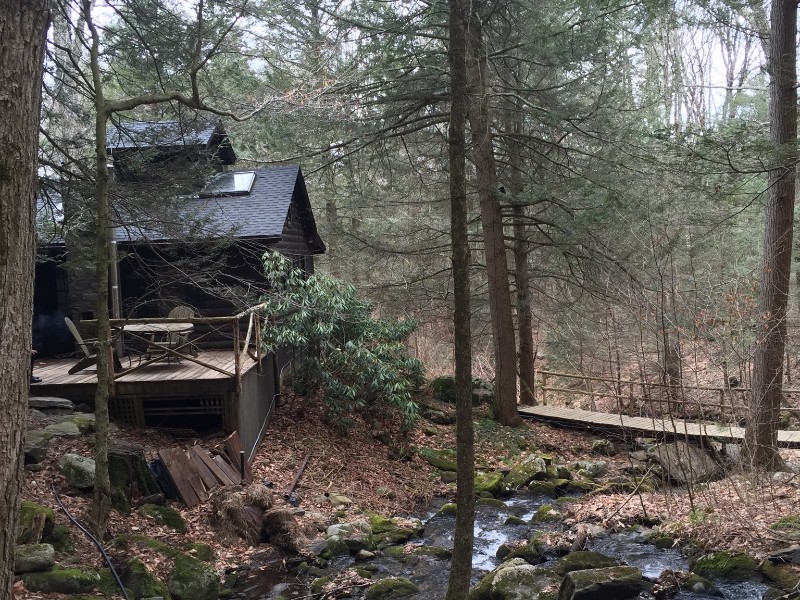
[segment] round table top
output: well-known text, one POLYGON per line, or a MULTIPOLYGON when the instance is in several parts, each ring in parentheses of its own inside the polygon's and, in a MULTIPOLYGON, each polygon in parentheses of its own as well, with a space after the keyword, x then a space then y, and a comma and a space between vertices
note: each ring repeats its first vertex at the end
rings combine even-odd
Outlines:
POLYGON ((121 327, 124 332, 141 333, 180 333, 193 331, 193 323, 175 322, 169 322, 167 323, 135 323, 127 324, 121 327))

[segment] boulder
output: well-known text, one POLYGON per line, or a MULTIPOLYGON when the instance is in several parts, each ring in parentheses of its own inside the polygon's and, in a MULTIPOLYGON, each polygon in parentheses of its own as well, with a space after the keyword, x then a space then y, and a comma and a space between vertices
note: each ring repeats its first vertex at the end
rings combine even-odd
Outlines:
POLYGON ((606 456, 613 456, 617 453, 617 449, 613 442, 609 440, 605 439, 597 439, 592 442, 591 449, 592 453, 599 455, 606 456))
POLYGON ((376 547, 381 547, 392 544, 404 543, 420 531, 421 525, 420 521, 405 520, 393 518, 389 518, 376 514, 369 516, 369 522, 376 547))
POLYGON ((28 544, 24 545, 16 546, 14 553, 14 573, 24 573, 40 571, 47 571, 53 568, 55 561, 55 552, 53 546, 49 544, 28 544))
POLYGON ((739 580, 748 580, 758 577, 758 566, 756 561, 751 557, 743 553, 720 551, 701 556, 692 561, 690 565, 691 571, 702 576, 712 578, 729 578, 739 580))
POLYGON ((578 472, 579 475, 589 478, 595 478, 600 477, 605 474, 608 469, 608 463, 605 461, 595 461, 579 460, 572 463, 572 469, 578 472))
POLYGON ((422 448, 418 451, 421 457, 434 467, 442 471, 456 471, 456 454, 454 450, 448 449, 437 450, 432 448, 422 448))
POLYGON ((621 566, 573 571, 567 574, 562 581, 559 591, 558 600, 620 600, 637 597, 644 587, 641 570, 635 567, 621 566))
POLYGON ((32 592, 37 592, 71 594, 84 594, 93 590, 101 581, 99 573, 91 569, 76 568, 64 569, 57 568, 44 572, 24 573, 21 577, 26 589, 32 592))
POLYGON ((52 424, 45 427, 44 431, 51 434, 54 437, 76 437, 81 435, 81 430, 77 424, 69 420, 66 420, 61 422, 52 424))
POLYGON ((47 455, 47 450, 51 440, 54 436, 50 433, 42 430, 31 430, 26 432, 24 444, 24 459, 25 465, 39 464, 43 462, 47 455))
POLYGON ((662 444, 648 450, 648 456, 660 465, 669 479, 678 484, 685 485, 691 483, 707 482, 721 478, 724 474, 722 467, 716 463, 709 453, 691 444, 681 441, 662 444))
POLYGON ((95 474, 95 462, 93 459, 79 455, 70 453, 61 457, 58 462, 59 469, 64 476, 70 487, 79 490, 85 490, 94 488, 95 474))
POLYGON ((73 402, 64 398, 44 396, 40 397, 29 397, 28 402, 28 406, 44 412, 55 411, 64 411, 71 412, 74 410, 74 406, 73 402))
POLYGON ((575 551, 565 556, 558 561, 554 568, 554 572, 559 575, 563 576, 570 572, 581 570, 594 569, 599 569, 617 566, 618 562, 611 558, 600 553, 592 551, 575 551))
POLYGON ((503 474, 499 472, 490 472, 486 473, 480 472, 474 478, 475 493, 479 494, 485 492, 495 496, 501 492, 503 484, 504 478, 503 474))
POLYGON ((526 486, 535 479, 540 480, 545 479, 547 475, 547 466, 545 459, 535 454, 530 454, 519 462, 514 465, 504 479, 504 485, 506 489, 517 489, 526 486))
POLYGON ((129 592, 129 597, 142 599, 149 598, 168 598, 169 593, 166 584, 149 572, 145 564, 140 560, 136 558, 130 558, 120 571, 119 573, 122 583, 129 592))
POLYGON ((468 600, 535 600, 546 597, 553 597, 547 589, 554 587, 557 581, 552 572, 533 566, 521 558, 514 558, 505 562, 485 576, 469 593, 468 600))
POLYGON ((167 583, 168 590, 174 600, 217 600, 219 595, 219 578, 212 566, 196 559, 180 553, 175 559, 172 572, 167 583))
POLYGON ((378 581, 368 589, 365 598, 368 600, 389 600, 399 598, 405 598, 413 595, 420 590, 415 584, 405 577, 388 577, 378 581))
POLYGON ((364 520, 353 521, 355 522, 331 525, 327 530, 326 534, 327 542, 326 551, 330 551, 333 556, 344 554, 342 543, 347 549, 347 554, 357 554, 361 549, 373 550, 375 547, 372 529, 369 523, 364 520))
POLYGON ((55 514, 52 509, 27 500, 21 500, 17 529, 16 544, 37 544, 50 534, 54 529, 55 514))

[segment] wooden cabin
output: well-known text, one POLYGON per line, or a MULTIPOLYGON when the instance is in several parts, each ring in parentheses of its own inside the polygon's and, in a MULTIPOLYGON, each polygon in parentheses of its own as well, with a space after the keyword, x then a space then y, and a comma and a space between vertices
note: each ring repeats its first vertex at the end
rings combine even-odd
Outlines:
MULTIPOLYGON (((260 261, 265 251, 279 251, 308 273, 314 272, 314 256, 325 252, 325 246, 318 234, 303 175, 298 164, 236 170, 236 156, 220 123, 198 121, 190 125, 172 121, 151 123, 119 123, 109 131, 107 142, 114 175, 109 198, 113 213, 122 319, 154 319, 167 316, 173 306, 190 306, 198 319, 193 332, 200 352, 216 353, 213 364, 229 362, 229 368, 220 368, 213 377, 199 369, 165 369, 157 365, 116 380, 110 413, 135 425, 189 428, 202 422, 228 431, 239 430, 245 449, 254 449, 279 386, 280 374, 292 356, 290 351, 254 359, 255 336, 250 335, 250 352, 241 346, 247 336, 248 320, 232 318, 258 303, 267 288, 260 261)), ((41 245, 35 284, 34 342, 43 361, 73 355, 75 342, 63 323, 67 315, 91 338, 91 327, 84 324, 95 318, 94 277, 89 260, 79 258, 92 244, 90 226, 83 232, 78 217, 91 209, 91 198, 76 187, 62 183, 58 195, 67 233, 41 245)), ((54 367, 50 382, 42 366, 36 368, 44 382, 32 386, 32 394, 62 396, 89 402, 93 396, 92 377, 77 380, 54 367)))

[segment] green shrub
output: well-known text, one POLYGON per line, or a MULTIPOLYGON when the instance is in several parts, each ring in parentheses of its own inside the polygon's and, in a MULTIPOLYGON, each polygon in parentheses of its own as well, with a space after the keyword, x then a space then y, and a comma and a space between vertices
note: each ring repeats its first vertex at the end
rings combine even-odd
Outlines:
POLYGON ((398 414, 404 427, 411 427, 417 415, 417 405, 412 399, 412 391, 422 384, 424 374, 422 364, 407 354, 405 341, 416 328, 415 322, 373 318, 373 306, 357 298, 354 288, 335 279, 319 275, 308 276, 299 269, 294 269, 288 259, 275 252, 267 252, 262 260, 272 292, 263 299, 269 320, 261 338, 266 352, 289 346, 305 350, 296 361, 293 384, 300 394, 321 389, 324 398, 327 415, 333 424, 346 431, 352 424, 352 415, 361 414, 370 419, 385 415, 387 408, 398 414))

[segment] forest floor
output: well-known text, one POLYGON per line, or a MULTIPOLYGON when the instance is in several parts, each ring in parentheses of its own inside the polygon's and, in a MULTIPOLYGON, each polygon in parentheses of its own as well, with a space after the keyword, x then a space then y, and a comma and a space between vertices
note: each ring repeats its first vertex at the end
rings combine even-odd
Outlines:
MULTIPOLYGON (((275 410, 253 465, 256 486, 271 482, 276 506, 288 506, 282 496, 306 456, 310 457, 296 491, 300 500, 298 517, 309 530, 321 530, 332 522, 352 520, 367 511, 396 516, 418 513, 436 495, 454 496, 454 488, 442 482, 440 474, 413 450, 421 447, 454 448, 455 427, 422 420, 406 435, 393 426, 358 423, 345 435, 339 434, 324 421, 319 401, 291 396, 275 410), (335 493, 353 500, 343 516, 327 498, 335 493)), ((800 476, 777 483, 770 477, 758 477, 732 472, 723 480, 686 489, 669 487, 652 493, 614 494, 590 494, 570 504, 565 523, 574 530, 581 523, 598 523, 610 529, 621 529, 635 523, 659 523, 675 535, 677 541, 702 549, 741 549, 758 558, 796 542, 770 527, 779 518, 798 514, 800 503, 800 476)), ((539 451, 566 463, 581 459, 608 461, 607 478, 624 477, 632 462, 625 450, 611 457, 592 456, 591 445, 596 436, 587 432, 556 428, 529 421, 517 428, 502 427, 489 419, 486 407, 478 407, 475 414, 476 464, 481 470, 506 469, 529 451, 539 451)), ((194 541, 214 546, 216 566, 220 573, 242 566, 256 566, 281 555, 265 544, 252 546, 221 531, 214 523, 210 501, 188 510, 183 504, 170 502, 182 515, 188 526, 184 535, 157 524, 135 511, 130 517, 113 512, 108 535, 141 534, 178 546, 194 541)), ((85 521, 91 496, 69 493, 56 465, 58 458, 68 452, 92 455, 88 437, 53 439, 43 471, 25 473, 24 498, 55 508, 57 523, 69 524, 56 502, 50 483, 54 484, 65 506, 77 519, 85 521)), ((148 459, 166 447, 186 448, 197 439, 176 439, 155 431, 120 427, 113 440, 141 444, 148 459)), ((103 559, 88 539, 75 529, 72 538, 76 548, 70 563, 101 568, 103 559)), ((152 572, 165 577, 168 565, 161 554, 136 549, 152 572)), ((57 600, 66 596, 28 592, 19 582, 15 588, 16 598, 57 600)), ((784 456, 788 461, 797 459, 797 452, 784 456)), ((431 398, 424 397, 425 404, 437 405, 431 398)))

